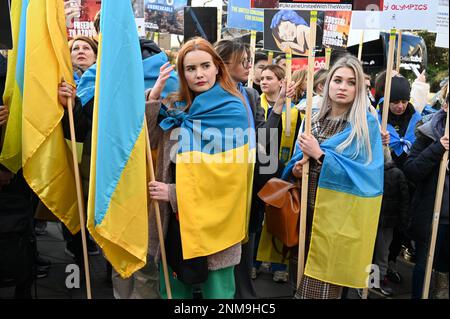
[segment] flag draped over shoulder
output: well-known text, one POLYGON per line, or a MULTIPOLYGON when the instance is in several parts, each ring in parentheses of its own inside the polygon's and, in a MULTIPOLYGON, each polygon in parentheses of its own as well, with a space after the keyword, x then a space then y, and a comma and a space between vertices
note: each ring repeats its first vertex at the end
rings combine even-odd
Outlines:
POLYGON ((64 114, 63 107, 59 104, 58 93, 58 85, 63 77, 67 82, 73 82, 72 69, 66 34, 64 10, 62 1, 56 0, 31 0, 28 7, 27 20, 23 99, 22 144, 22 159, 24 176, 29 185, 45 205, 74 233, 80 229, 72 156, 63 135, 61 120, 64 114))
MULTIPOLYGON (((355 288, 366 288, 369 274, 368 266, 372 264, 372 260, 382 199, 384 172, 384 160, 378 121, 371 115, 367 114, 372 153, 372 161, 367 164, 367 154, 362 150, 356 158, 351 158, 356 148, 356 141, 341 153, 336 152, 336 147, 346 140, 352 130, 349 124, 345 130, 322 143, 321 148, 326 154, 319 178, 312 229, 311 241, 305 269, 305 275, 319 280, 337 285, 355 288)), ((300 160, 304 156, 298 148, 296 152, 283 173, 283 178, 288 178, 296 161, 300 160)))
POLYGON ((176 163, 176 188, 183 255, 184 259, 211 255, 239 243, 245 239, 248 221, 248 208, 254 165, 255 141, 254 131, 246 129, 252 126, 249 116, 251 116, 241 99, 229 93, 217 83, 211 89, 197 96, 187 113, 181 112, 174 114, 170 110, 160 125, 165 131, 174 126, 181 126, 176 163))
POLYGON ((9 115, 5 133, 4 144, 0 156, 0 163, 16 174, 22 166, 22 109, 24 78, 26 28, 26 20, 28 0, 16 0, 12 2, 11 11, 11 18, 13 38, 13 50, 8 51, 8 57, 7 74, 3 99, 5 104, 9 109, 9 115))
POLYGON ((94 107, 90 180, 88 208, 88 229, 116 271, 124 278, 128 277, 145 265, 148 245, 148 224, 146 170, 146 157, 144 120, 145 109, 143 69, 138 36, 130 0, 102 0, 101 15, 94 107))

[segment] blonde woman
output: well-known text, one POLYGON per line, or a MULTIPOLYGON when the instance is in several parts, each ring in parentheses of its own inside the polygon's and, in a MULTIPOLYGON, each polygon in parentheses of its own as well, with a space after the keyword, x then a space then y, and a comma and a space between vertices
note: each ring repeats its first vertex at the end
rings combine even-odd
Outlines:
POLYGON ((300 134, 295 153, 283 174, 283 178, 287 179, 293 176, 301 180, 303 166, 307 160, 303 155, 307 155, 310 160, 307 221, 307 252, 305 272, 296 293, 296 299, 337 299, 341 297, 342 287, 366 288, 366 266, 371 264, 373 250, 375 241, 383 187, 383 157, 381 136, 377 119, 367 111, 366 94, 363 71, 360 63, 353 55, 339 59, 329 72, 324 88, 323 101, 319 112, 313 116, 311 135, 300 134))

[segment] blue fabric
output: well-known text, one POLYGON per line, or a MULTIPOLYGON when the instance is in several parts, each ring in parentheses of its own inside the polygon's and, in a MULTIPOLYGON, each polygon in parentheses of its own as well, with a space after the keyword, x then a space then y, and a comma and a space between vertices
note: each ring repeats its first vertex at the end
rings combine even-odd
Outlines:
POLYGON ((282 21, 288 21, 293 23, 297 25, 302 25, 309 26, 307 22, 293 10, 280 10, 279 12, 275 14, 272 20, 270 28, 273 29, 277 28, 282 21))
MULTIPOLYGON (((249 122, 248 115, 241 99, 231 94, 223 89, 220 84, 216 83, 211 89, 196 96, 190 108, 188 113, 177 110, 182 107, 183 103, 178 103, 175 111, 166 112, 167 117, 161 121, 160 126, 163 130, 168 130, 174 127, 181 127, 184 131, 189 133, 189 138, 180 134, 178 152, 200 151, 204 153, 215 154, 227 151, 244 145, 249 143, 249 137, 246 131, 249 127, 249 122), (235 134, 230 134, 230 130, 241 129, 244 134, 240 136, 235 134)), ((254 131, 250 135, 254 135, 254 131)))
MULTIPOLYGON (((162 51, 161 53, 154 55, 143 60, 144 75, 145 85, 145 89, 152 88, 156 82, 160 73, 160 67, 169 61, 167 55, 162 51)), ((161 94, 161 98, 165 98, 171 93, 178 91, 179 87, 179 82, 177 73, 174 71, 172 71, 161 94)))
POLYGON ((84 106, 94 97, 95 91, 95 85, 97 69, 97 64, 94 64, 84 72, 80 79, 78 83, 77 90, 77 95, 79 98, 81 102, 82 106, 84 106))
MULTIPOLYGON (((416 139, 415 133, 415 129, 416 125, 422 117, 418 112, 415 112, 411 118, 406 131, 405 136, 401 137, 392 125, 388 123, 387 126, 387 130, 390 135, 390 142, 389 146, 391 150, 393 150, 396 156, 400 156, 404 152, 409 155, 410 150, 416 139)), ((379 120, 381 124, 382 118, 381 114, 379 109, 379 120)))
MULTIPOLYGON (((341 153, 336 152, 336 147, 346 140, 351 132, 351 128, 350 124, 341 132, 337 134, 320 144, 321 149, 325 152, 325 159, 321 169, 319 180, 318 187, 347 193, 362 197, 374 197, 383 194, 384 168, 384 160, 381 140, 381 136, 377 119, 369 113, 367 113, 367 119, 372 152, 372 161, 367 163, 367 155, 363 147, 356 158, 352 158, 357 146, 355 141, 341 153)), ((295 163, 303 158, 303 154, 298 144, 297 145, 294 154, 282 174, 282 178, 286 180, 290 178, 295 163)))

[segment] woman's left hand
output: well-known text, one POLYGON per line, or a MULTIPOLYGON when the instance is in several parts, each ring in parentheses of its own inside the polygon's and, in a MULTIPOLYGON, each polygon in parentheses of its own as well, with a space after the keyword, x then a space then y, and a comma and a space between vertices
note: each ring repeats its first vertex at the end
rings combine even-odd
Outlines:
POLYGON ((149 183, 149 192, 151 199, 156 200, 169 202, 169 189, 168 184, 163 183, 155 181, 149 183))
POLYGON ((311 135, 301 134, 299 139, 301 150, 302 148, 303 153, 316 160, 320 158, 324 153, 320 147, 320 146, 318 142, 315 138, 315 137, 311 135))
POLYGON ((382 144, 384 146, 388 146, 390 143, 390 133, 388 132, 381 132, 382 144))

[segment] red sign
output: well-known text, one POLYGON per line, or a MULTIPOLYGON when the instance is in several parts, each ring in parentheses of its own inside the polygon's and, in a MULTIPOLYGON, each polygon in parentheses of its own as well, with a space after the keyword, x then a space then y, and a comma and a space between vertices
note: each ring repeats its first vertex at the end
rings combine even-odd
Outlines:
MULTIPOLYGON (((292 72, 299 70, 306 69, 308 65, 308 58, 293 58, 292 61, 292 72)), ((326 62, 325 57, 317 57, 315 58, 314 67, 314 72, 318 71, 317 70, 325 68, 326 64, 326 62)))

